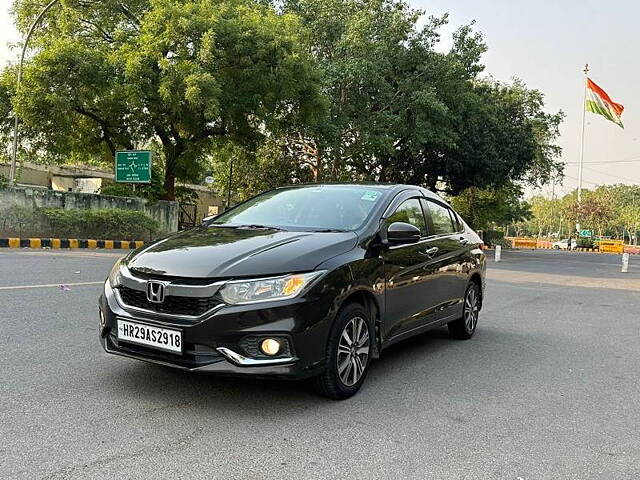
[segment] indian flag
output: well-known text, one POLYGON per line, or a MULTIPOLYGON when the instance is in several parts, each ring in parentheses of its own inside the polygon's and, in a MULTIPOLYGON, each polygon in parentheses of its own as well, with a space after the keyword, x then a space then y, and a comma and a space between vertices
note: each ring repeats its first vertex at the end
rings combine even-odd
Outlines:
POLYGON ((624 108, 621 104, 613 102, 607 93, 590 79, 587 77, 587 93, 585 109, 593 113, 601 115, 623 128, 624 128, 621 118, 624 108))

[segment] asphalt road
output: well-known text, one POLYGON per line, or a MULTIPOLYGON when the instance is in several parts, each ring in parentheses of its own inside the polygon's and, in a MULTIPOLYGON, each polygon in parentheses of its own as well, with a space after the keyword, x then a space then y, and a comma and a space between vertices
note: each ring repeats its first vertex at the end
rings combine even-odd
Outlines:
POLYGON ((103 353, 97 341, 96 301, 103 279, 119 254, 87 252, 40 252, 2 250, 0 258, 0 479, 143 479, 147 478, 220 479, 410 478, 451 479, 637 479, 640 475, 640 316, 640 258, 633 257, 629 274, 620 274, 620 256, 546 251, 503 252, 503 263, 490 263, 487 295, 476 336, 470 341, 450 341, 443 328, 391 347, 373 366, 362 392, 348 401, 336 402, 317 397, 305 384, 253 381, 188 374, 103 353), (51 287, 27 288, 39 284, 55 285, 51 287), (69 291, 55 286, 68 283, 69 291))

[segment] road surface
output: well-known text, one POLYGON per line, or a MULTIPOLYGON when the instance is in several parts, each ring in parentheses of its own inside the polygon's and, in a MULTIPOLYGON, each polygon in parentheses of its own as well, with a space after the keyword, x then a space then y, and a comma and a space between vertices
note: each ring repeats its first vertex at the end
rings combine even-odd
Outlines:
POLYGON ((637 479, 640 475, 640 314, 640 258, 632 257, 629 274, 620 273, 620 256, 552 251, 503 251, 503 263, 490 262, 486 299, 476 336, 471 341, 451 341, 443 328, 393 346, 374 363, 364 388, 353 398, 339 403, 319 397, 305 384, 221 378, 191 374, 105 354, 97 341, 97 297, 110 267, 122 252, 1 250, 0 265, 0 478, 13 479, 176 479, 312 479, 319 478, 394 479, 637 479))

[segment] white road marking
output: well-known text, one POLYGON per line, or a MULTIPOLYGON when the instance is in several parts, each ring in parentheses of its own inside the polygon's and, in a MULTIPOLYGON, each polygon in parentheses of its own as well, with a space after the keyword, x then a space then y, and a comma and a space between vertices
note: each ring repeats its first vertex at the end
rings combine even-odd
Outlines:
POLYGON ((96 282, 84 282, 57 284, 28 285, 8 286, 0 286, 0 290, 15 290, 22 289, 45 288, 51 288, 55 287, 59 288, 62 284, 69 287, 75 286, 96 285, 100 285, 104 283, 104 281, 100 281, 96 282))

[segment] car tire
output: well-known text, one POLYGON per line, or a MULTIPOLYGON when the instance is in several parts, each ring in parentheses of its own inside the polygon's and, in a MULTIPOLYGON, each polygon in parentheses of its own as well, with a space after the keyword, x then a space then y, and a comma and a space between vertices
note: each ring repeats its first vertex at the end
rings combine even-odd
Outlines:
POLYGON ((472 281, 468 284, 463 302, 463 313, 462 317, 448 324, 449 333, 452 338, 466 340, 471 338, 475 332, 477 325, 479 312, 481 307, 480 298, 480 289, 477 283, 472 281))
POLYGON ((560 249, 560 247, 556 245, 555 246, 554 244, 553 249, 558 250, 560 249))
POLYGON ((357 303, 349 303, 340 310, 330 332, 326 349, 326 360, 325 371, 314 379, 316 389, 323 395, 332 399, 341 400, 351 397, 359 390, 364 382, 368 372, 374 338, 371 324, 370 313, 361 305, 357 303))

